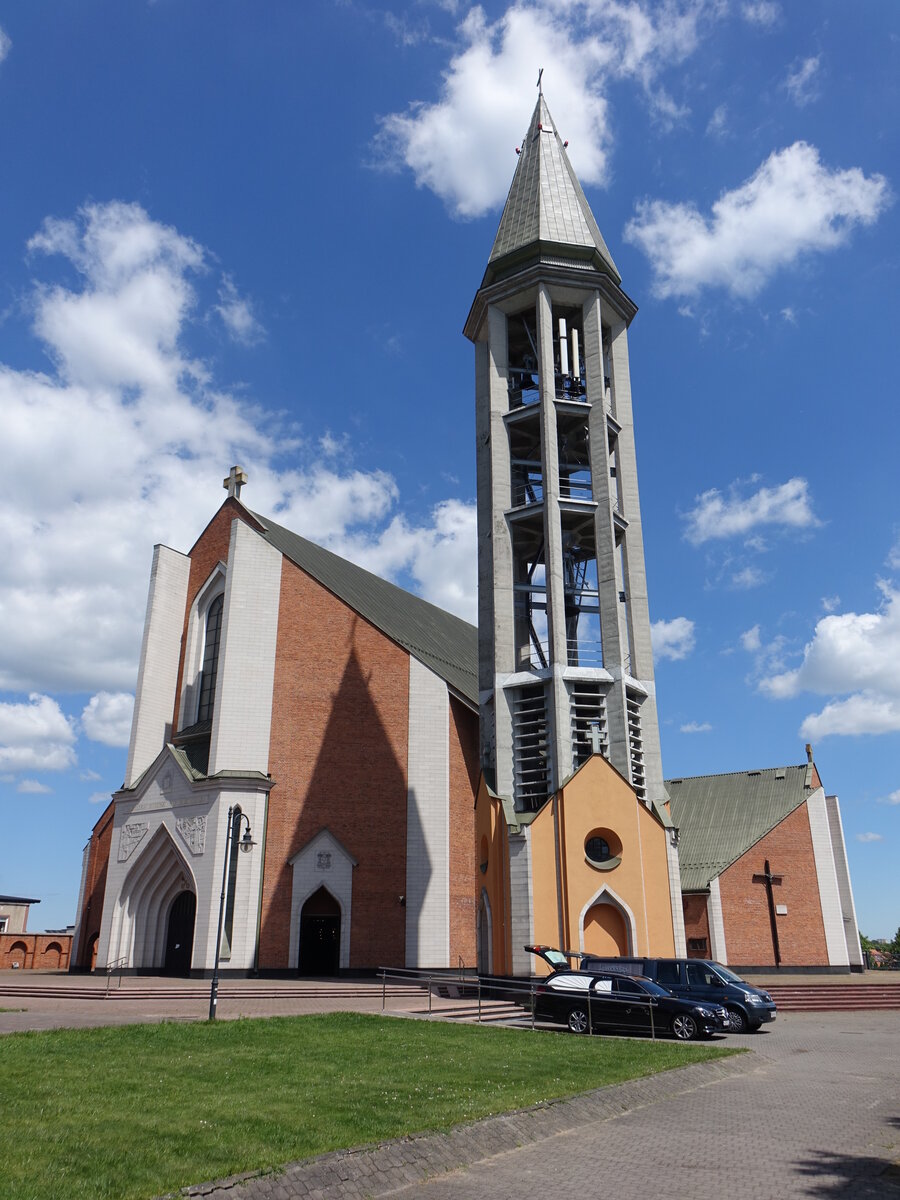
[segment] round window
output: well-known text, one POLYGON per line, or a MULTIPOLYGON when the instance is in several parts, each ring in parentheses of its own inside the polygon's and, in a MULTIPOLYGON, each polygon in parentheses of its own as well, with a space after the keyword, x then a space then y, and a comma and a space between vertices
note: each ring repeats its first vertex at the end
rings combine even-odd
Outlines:
POLYGON ((608 843, 604 838, 597 836, 593 836, 588 839, 585 846, 585 851, 589 859, 595 862, 606 862, 612 857, 608 843))
POLYGON ((621 861, 622 849, 621 841, 614 832, 608 829, 598 829, 594 828, 585 839, 584 847, 586 859, 590 865, 600 870, 611 870, 618 866, 621 861))

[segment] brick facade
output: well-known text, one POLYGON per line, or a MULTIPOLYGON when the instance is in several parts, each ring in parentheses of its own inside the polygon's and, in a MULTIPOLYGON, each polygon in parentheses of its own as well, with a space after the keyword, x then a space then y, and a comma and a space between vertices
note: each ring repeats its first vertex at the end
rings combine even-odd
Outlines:
POLYGON ((93 967, 96 947, 100 932, 114 817, 114 805, 110 802, 93 829, 89 845, 87 870, 85 882, 77 961, 71 964, 73 968, 89 970, 93 967))
POLYGON ((702 959, 711 957, 708 913, 707 904, 707 894, 683 894, 682 899, 686 943, 688 956, 702 959), (691 943, 704 942, 703 947, 691 943))
POLYGON ((283 561, 276 656, 269 772, 277 783, 270 794, 266 838, 259 962, 262 969, 286 969, 289 963, 292 877, 287 861, 325 826, 354 857, 350 968, 404 964, 405 911, 399 900, 405 891, 409 656, 286 558, 283 561))
POLYGON ((228 557, 232 523, 236 516, 254 529, 259 529, 258 525, 238 502, 227 498, 189 552, 191 561, 180 656, 174 701, 173 720, 173 729, 178 729, 178 710, 181 698, 188 627, 191 608, 199 592, 219 562, 227 563, 228 557))
POLYGON ((776 918, 783 967, 827 965, 828 960, 808 812, 804 802, 720 875, 720 887, 729 965, 737 966, 775 966, 775 961, 766 891, 763 883, 753 881, 752 876, 763 872, 765 859, 769 860, 772 872, 782 876, 782 883, 774 885, 775 903, 787 905, 787 914, 776 918))
POLYGON ((450 698, 450 862, 450 965, 461 960, 468 966, 476 965, 476 926, 479 889, 475 839, 475 803, 480 768, 479 757, 479 725, 477 715, 456 699, 450 698))

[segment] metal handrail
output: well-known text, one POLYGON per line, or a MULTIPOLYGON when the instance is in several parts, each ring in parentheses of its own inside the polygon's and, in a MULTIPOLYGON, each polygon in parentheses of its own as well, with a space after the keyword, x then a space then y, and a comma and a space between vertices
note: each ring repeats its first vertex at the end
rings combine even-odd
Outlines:
POLYGON ((107 963, 105 968, 106 978, 105 996, 108 996, 110 987, 110 980, 113 973, 118 971, 119 975, 117 988, 121 988, 122 974, 123 970, 129 966, 129 960, 127 956, 118 959, 111 963, 107 963))

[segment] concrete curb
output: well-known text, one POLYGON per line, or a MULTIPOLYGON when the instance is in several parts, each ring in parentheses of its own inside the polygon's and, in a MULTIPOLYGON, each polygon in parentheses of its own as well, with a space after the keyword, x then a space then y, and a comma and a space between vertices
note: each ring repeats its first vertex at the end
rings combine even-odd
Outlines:
POLYGON ((570 1098, 543 1102, 529 1108, 493 1116, 440 1133, 413 1135, 359 1148, 337 1151, 290 1164, 278 1172, 255 1172, 189 1187, 160 1199, 183 1197, 211 1197, 215 1200, 361 1200, 365 1197, 382 1197, 419 1181, 469 1166, 498 1155, 586 1125, 609 1120, 634 1110, 765 1067, 764 1061, 751 1051, 723 1060, 697 1064, 606 1087, 570 1098))

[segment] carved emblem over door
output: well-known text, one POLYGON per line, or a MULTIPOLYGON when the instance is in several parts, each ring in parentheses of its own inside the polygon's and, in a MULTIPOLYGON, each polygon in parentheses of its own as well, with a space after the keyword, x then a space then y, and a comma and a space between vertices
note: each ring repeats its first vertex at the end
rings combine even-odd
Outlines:
POLYGON ((128 860, 149 829, 149 823, 143 822, 133 822, 123 826, 120 835, 118 853, 118 861, 123 862, 128 860))
POLYGON ((194 856, 202 855, 205 849, 206 817, 202 816, 187 818, 177 818, 175 823, 178 831, 194 856))

